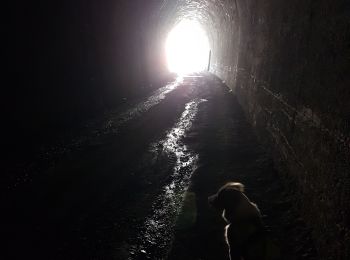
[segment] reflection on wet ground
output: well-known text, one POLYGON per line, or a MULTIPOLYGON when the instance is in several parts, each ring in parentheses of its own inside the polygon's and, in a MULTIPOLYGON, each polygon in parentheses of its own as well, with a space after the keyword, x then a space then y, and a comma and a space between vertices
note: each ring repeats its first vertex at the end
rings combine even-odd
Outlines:
POLYGON ((128 110, 110 118, 105 124, 104 128, 104 132, 101 134, 106 134, 111 132, 113 133, 117 133, 120 126, 124 124, 128 121, 137 117, 141 115, 147 111, 152 107, 160 103, 166 96, 170 92, 174 90, 178 87, 183 83, 183 77, 178 77, 175 81, 170 83, 156 91, 144 101, 137 104, 128 110))
POLYGON ((177 216, 181 207, 184 193, 188 186, 191 175, 196 167, 196 163, 198 159, 198 155, 191 152, 188 148, 182 141, 185 134, 190 128, 197 113, 199 104, 206 101, 205 99, 196 99, 186 104, 185 109, 176 125, 170 130, 165 139, 152 145, 156 153, 168 153, 174 155, 176 159, 173 172, 169 177, 168 182, 162 189, 162 191, 155 200, 152 207, 152 213, 148 216, 140 233, 138 239, 138 244, 133 247, 130 253, 130 259, 138 259, 142 257, 146 259, 164 259, 170 246, 173 235, 173 230, 177 216))

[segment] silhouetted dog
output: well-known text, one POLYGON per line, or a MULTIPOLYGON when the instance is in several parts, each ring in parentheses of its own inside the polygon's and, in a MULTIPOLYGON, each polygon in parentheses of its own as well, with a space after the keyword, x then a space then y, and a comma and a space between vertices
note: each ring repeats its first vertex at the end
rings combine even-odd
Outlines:
POLYGON ((209 204, 215 208, 223 212, 223 217, 228 224, 225 229, 225 235, 229 250, 231 260, 248 260, 279 259, 279 250, 268 237, 265 226, 263 224, 260 211, 256 204, 252 203, 244 193, 244 185, 236 182, 230 182, 220 188, 218 192, 208 198, 209 204))

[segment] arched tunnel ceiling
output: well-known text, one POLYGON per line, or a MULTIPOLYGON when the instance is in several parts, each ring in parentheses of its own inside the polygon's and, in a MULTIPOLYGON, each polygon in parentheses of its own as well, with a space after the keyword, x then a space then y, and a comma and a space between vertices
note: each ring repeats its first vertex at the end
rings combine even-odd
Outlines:
POLYGON ((238 22, 238 13, 236 1, 224 0, 197 0, 193 1, 189 0, 179 0, 175 1, 169 0, 164 0, 159 11, 159 15, 162 33, 166 32, 178 22, 183 19, 191 19, 196 20, 201 23, 207 34, 212 44, 214 43, 215 39, 219 33, 224 33, 225 28, 228 25, 232 26, 238 22))

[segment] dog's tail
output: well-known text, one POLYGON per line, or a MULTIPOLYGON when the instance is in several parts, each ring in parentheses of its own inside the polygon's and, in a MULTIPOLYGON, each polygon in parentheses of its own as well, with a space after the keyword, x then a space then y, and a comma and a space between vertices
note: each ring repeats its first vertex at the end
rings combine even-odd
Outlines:
POLYGON ((241 192, 245 192, 244 191, 245 186, 241 183, 237 182, 230 182, 225 185, 227 187, 231 187, 241 192))

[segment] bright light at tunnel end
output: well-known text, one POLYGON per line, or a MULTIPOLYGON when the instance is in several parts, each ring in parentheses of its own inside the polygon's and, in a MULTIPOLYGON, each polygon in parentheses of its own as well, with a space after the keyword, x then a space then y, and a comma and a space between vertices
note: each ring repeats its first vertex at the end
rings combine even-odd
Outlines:
POLYGON ((179 22, 169 33, 165 45, 168 68, 170 72, 176 73, 179 75, 184 75, 205 70, 208 66, 209 52, 210 48, 208 39, 206 34, 198 22, 186 19, 179 22))

